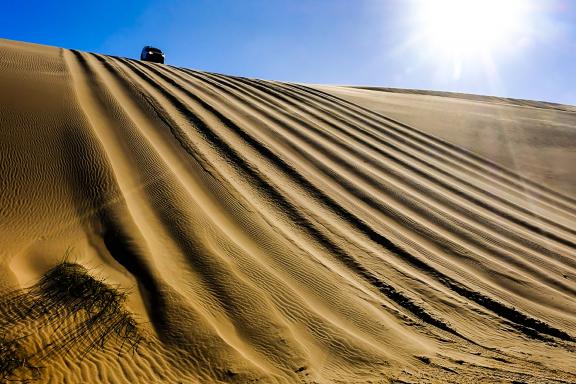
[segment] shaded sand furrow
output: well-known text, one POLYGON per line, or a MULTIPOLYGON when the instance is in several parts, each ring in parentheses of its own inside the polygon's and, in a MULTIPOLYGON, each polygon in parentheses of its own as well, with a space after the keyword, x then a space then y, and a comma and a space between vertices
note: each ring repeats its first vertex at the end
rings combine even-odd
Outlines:
POLYGON ((382 131, 382 124, 378 128, 378 123, 385 123, 386 129, 394 129, 413 140, 427 147, 431 146, 437 151, 450 157, 456 158, 471 168, 486 173, 491 177, 501 181, 505 184, 510 184, 519 189, 542 200, 555 204, 562 208, 574 213, 574 206, 576 199, 557 192, 523 177, 514 172, 478 155, 438 138, 363 107, 316 89, 299 85, 274 83, 277 86, 296 89, 303 94, 308 94, 319 103, 325 105, 329 108, 336 109, 351 118, 364 117, 367 125, 382 131))
MULTIPOLYGON (((576 200, 522 177, 494 161, 383 114, 330 94, 329 89, 227 76, 113 57, 0 40, 0 174, 0 271, 0 380, 75 383, 186 383, 479 382, 576 382, 574 331, 576 324, 576 200)), ((485 113, 505 100, 482 101, 485 113)), ((512 105, 520 121, 526 107, 512 105)), ((541 120, 560 112, 549 108, 541 120)))
MULTIPOLYGON (((313 140, 310 138, 296 145, 292 145, 291 147, 302 156, 306 157, 306 153, 299 151, 301 148, 305 148, 307 144, 313 140)), ((386 184, 379 183, 375 184, 379 191, 383 191, 388 188, 386 184)), ((283 123, 280 122, 268 116, 273 121, 275 126, 280 127, 284 127, 283 123)), ((525 242, 525 238, 523 235, 522 237, 513 232, 511 233, 521 242, 525 242)), ((529 245, 536 248, 542 249, 538 243, 532 242, 529 245)), ((341 178, 337 175, 334 179, 336 183, 340 180, 346 180, 345 178, 341 178)), ((563 258, 566 262, 570 263, 572 261, 560 255, 556 257, 563 258)), ((501 228, 494 223, 493 229, 499 230, 501 228)), ((481 218, 477 218, 473 215, 470 215, 476 219, 475 221, 482 222, 481 218)), ((416 205, 417 209, 424 205, 419 202, 416 205)), ((353 186, 349 185, 346 188, 349 190, 354 190, 353 186)), ((397 193, 395 194, 401 198, 404 196, 402 193, 397 193)), ((328 142, 331 140, 327 137, 322 137, 326 140, 323 142, 328 142)), ((451 201, 446 201, 445 198, 446 204, 443 206, 450 205, 451 201)), ((536 261, 540 263, 547 261, 540 259, 536 261)), ((301 122, 302 125, 312 128, 303 122, 301 122)), ((457 226, 466 226, 459 222, 457 226)), ((320 164, 317 162, 313 161, 311 162, 315 164, 320 164)), ((328 167, 328 172, 332 171, 330 167, 328 167)), ((544 249, 543 253, 547 253, 547 249, 544 249)), ((492 223, 491 221, 488 221, 488 225, 492 223)), ((517 252, 518 252, 518 249, 512 249, 517 252)), ((525 249, 520 252, 526 252, 526 249, 525 249)), ((464 213, 469 214, 466 210, 464 213)), ((327 154, 324 151, 323 154, 327 154)), ((431 209, 435 209, 432 206, 431 209)), ((502 246, 502 243, 498 244, 502 246)), ((311 174, 314 176, 314 173, 311 174)))
MULTIPOLYGON (((173 127, 173 129, 177 129, 175 130, 181 129, 178 127, 173 127)), ((156 87, 155 86, 155 88, 156 88, 156 87)))
MULTIPOLYGON (((548 276, 544 273, 537 271, 535 275, 544 281, 553 281, 552 285, 558 285, 563 286, 562 289, 567 289, 569 293, 572 289, 565 287, 562 281, 552 280, 548 280, 548 276)), ((514 260, 514 264, 518 265, 519 263, 525 265, 527 269, 534 270, 531 264, 522 262, 521 260, 514 260)), ((349 185, 348 189, 352 189, 354 187, 349 185)), ((310 177, 314 177, 314 171, 310 176, 310 177)), ((499 248, 494 248, 495 251, 499 251, 499 248)), ((556 306, 562 306, 559 302, 556 306)), ((488 274, 490 273, 491 269, 488 269, 488 274)), ((495 269, 500 269, 497 265, 495 269)), ((266 123, 260 125, 266 126, 266 123)), ((252 125, 256 125, 255 121, 252 125)), ((499 295, 503 297, 506 295, 499 295)), ((275 126, 279 126, 277 123, 275 126)), ((469 260, 469 254, 467 258, 469 260)), ((540 289, 539 287, 535 290, 540 289)), ((306 154, 301 154, 304 156, 306 154)), ((326 190, 326 188, 323 189, 326 190)))
MULTIPOLYGON (((518 189, 506 182, 502 183, 496 178, 480 173, 477 166, 468 166, 457 159, 452 158, 424 143, 413 142, 400 132, 392 129, 388 129, 382 134, 382 128, 389 128, 389 124, 376 121, 367 125, 373 129, 366 129, 366 124, 361 120, 354 120, 354 114, 349 111, 347 115, 339 115, 334 113, 332 109, 324 107, 317 107, 316 109, 323 112, 325 118, 339 123, 344 127, 352 128, 353 135, 357 138, 367 138, 367 140, 360 139, 363 145, 374 148, 373 142, 382 145, 389 149, 387 156, 397 153, 391 157, 396 162, 401 161, 397 155, 400 154, 406 156, 408 161, 401 162, 412 168, 411 173, 415 172, 427 177, 432 177, 438 168, 447 173, 458 175, 466 181, 479 185, 484 190, 489 191, 493 190, 496 194, 512 198, 525 204, 526 200, 525 187, 518 189), (424 165, 424 167, 416 167, 415 162, 424 165), (425 163, 420 160, 429 159, 425 163)), ((277 89, 277 93, 288 93, 291 99, 296 101, 302 98, 301 94, 296 93, 290 88, 281 87, 273 85, 266 88, 277 89)), ((534 208, 544 201, 531 201, 531 208, 535 210, 530 216, 537 218, 550 215, 550 206, 540 214, 534 208)), ((461 189, 462 183, 450 186, 452 191, 461 189)), ((497 204, 492 203, 493 209, 507 215, 504 210, 499 210, 497 204)), ((474 202, 479 201, 469 194, 466 196, 474 202)), ((445 185, 440 179, 436 178, 435 183, 445 185)), ((562 209, 557 214, 562 215, 567 213, 562 209)), ((303 100, 308 103, 314 101, 304 98, 303 100)), ((333 128, 333 124, 325 124, 325 126, 333 128)), ((252 84, 261 82, 251 80, 252 84)), ((571 215, 571 223, 575 216, 571 215)), ((573 233, 573 227, 568 229, 573 233)), ((383 154, 377 148, 378 153, 383 154)))
MULTIPOLYGON (((171 339, 175 336, 169 335, 172 331, 180 328, 164 315, 166 309, 163 303, 166 299, 166 294, 156 286, 166 284, 158 284, 159 276, 155 274, 155 276, 148 279, 143 279, 142 283, 144 284, 148 295, 152 301, 149 315, 157 329, 169 329, 170 333, 162 332, 161 334, 164 341, 171 344, 176 341, 171 339)), ((134 257, 137 255, 130 255, 131 248, 127 242, 133 241, 129 239, 123 240, 121 238, 117 239, 119 233, 115 233, 108 242, 106 233, 104 237, 107 246, 115 257, 121 257, 132 264, 126 267, 133 273, 144 277, 148 274, 138 270, 138 266, 134 264, 134 257)), ((206 350, 200 354, 192 354, 191 356, 199 357, 203 355, 210 356, 209 348, 217 348, 218 352, 221 356, 225 356, 224 352, 227 348, 222 343, 221 339, 235 347, 238 348, 238 342, 225 336, 216 327, 216 331, 219 335, 213 334, 210 339, 203 337, 199 334, 190 339, 191 343, 194 339, 196 343, 206 343, 202 348, 206 350)), ((175 198, 159 193, 162 189, 158 185, 154 185, 154 196, 150 195, 149 198, 152 202, 160 197, 164 209, 159 213, 169 215, 158 218, 162 220, 172 220, 176 217, 181 217, 183 214, 169 208, 168 203, 175 198)), ((190 266, 201 269, 200 276, 208 276, 213 277, 208 283, 217 283, 220 279, 213 279, 214 272, 209 270, 210 266, 203 262, 201 258, 197 258, 190 266)), ((209 329, 220 323, 213 324, 209 321, 210 315, 206 313, 200 313, 193 322, 197 328, 209 329)), ((206 361, 190 362, 201 371, 205 371, 204 376, 211 377, 218 373, 213 372, 211 366, 203 366, 206 361)), ((190 252, 190 245, 184 241, 178 244, 190 253, 200 257, 200 252, 190 252)), ((191 312, 196 312, 198 307, 189 306, 185 312, 188 312, 187 316, 191 321, 194 317, 191 312)), ((213 286, 221 298, 229 297, 221 286, 219 290, 213 286)), ((234 360, 238 360, 240 356, 232 357, 236 354, 231 350, 228 353, 231 366, 234 360)), ((166 221, 166 228, 174 228, 173 222, 166 221)), ((122 227, 113 232, 123 232, 122 227)), ((114 223, 107 222, 105 225, 109 226, 114 223)), ((183 340, 179 339, 178 344, 181 344, 183 340)), ((192 336, 188 330, 187 335, 192 336)), ((170 193, 166 189, 165 193, 170 193)), ((110 148, 109 144, 106 148, 110 148)), ((180 239, 176 238, 176 242, 180 239)), ((127 196, 134 195, 133 193, 127 196)))
MULTIPOLYGON (((283 126, 280 122, 276 121, 274 121, 274 125, 279 127, 283 127, 283 126)), ((385 186, 381 184, 379 185, 377 185, 381 188, 385 188, 385 186)), ((302 152, 301 151, 300 155, 305 156, 306 154, 302 152)), ((349 186, 348 189, 349 189, 353 188, 349 186)), ((265 127, 267 123, 264 123, 264 125, 265 127)), ((304 145, 305 145, 304 141, 303 144, 304 145)), ((293 147, 296 148, 298 147, 293 147)), ((339 177, 338 179, 340 179, 339 177)), ((344 178, 343 180, 345 180, 344 178)), ((541 261, 540 259, 539 261, 541 261)))
MULTIPOLYGON (((460 164, 453 164, 447 168, 444 160, 441 164, 425 160, 424 152, 411 152, 402 148, 401 140, 395 141, 402 136, 391 134, 384 138, 379 137, 369 132, 360 132, 359 127, 346 120, 335 118, 333 114, 315 108, 319 113, 315 114, 315 118, 319 120, 320 126, 324 128, 329 127, 328 133, 334 138, 339 136, 333 134, 333 130, 360 143, 365 149, 367 148, 379 157, 383 155, 386 160, 390 160, 409 171, 404 177, 411 178, 414 174, 431 180, 434 187, 442 187, 445 191, 466 199, 480 207, 485 208, 517 223, 523 223, 531 229, 539 232, 543 229, 536 227, 544 223, 549 224, 553 227, 557 227, 573 235, 575 232, 573 228, 562 225, 558 222, 521 207, 516 203, 505 200, 499 195, 505 195, 501 189, 496 191, 498 196, 488 190, 494 188, 494 180, 488 180, 489 184, 478 183, 478 178, 467 178, 466 174, 456 178, 455 167, 460 164), (471 188, 476 192, 488 195, 489 199, 483 199, 475 194, 466 191, 463 186, 471 188), (517 218, 509 212, 510 207, 528 215, 517 218), (498 204, 494 204, 495 200, 507 204, 502 210, 498 204), (385 147, 377 146, 371 143, 377 143, 385 147), (531 219, 536 219, 534 223, 530 222, 531 219), (324 117, 317 117, 323 113, 324 117), (496 195, 499 198, 491 198, 496 195)), ((273 88, 264 86, 255 81, 248 84, 283 100, 282 102, 294 105, 297 98, 292 95, 288 97, 273 88)), ((307 112, 311 114, 311 108, 306 104, 307 112)), ((431 152, 433 157, 438 158, 437 154, 431 152)), ((526 203, 524 199, 521 199, 522 203, 526 203)), ((551 214, 547 210, 546 215, 551 214)), ((302 108, 297 111, 301 112, 302 108)), ((552 236, 556 236, 553 232, 552 236)))
MULTIPOLYGON (((194 123, 195 129, 202 129, 203 136, 212 142, 214 146, 219 147, 219 152, 223 155, 231 158, 231 163, 241 167, 243 172, 256 183, 262 186, 259 190, 264 191, 274 202, 274 206, 281 206, 284 213, 288 215, 292 221, 297 221, 300 227, 304 228, 312 238, 330 253, 336 255, 339 260, 345 264, 394 301, 414 314, 422 320, 449 331, 454 332, 443 323, 431 316, 391 286, 380 280, 324 235, 307 219, 302 215, 296 207, 292 204, 261 176, 255 173, 236 152, 223 141, 202 121, 196 115, 187 115, 194 123)), ((170 93, 162 92, 183 114, 189 111, 180 100, 170 93)), ((154 81, 137 68, 131 67, 136 74, 159 90, 165 89, 157 87, 154 81)), ((219 113, 211 108, 211 112, 219 113)), ((131 66, 131 63, 125 63, 131 66)))
MULTIPOLYGON (((561 307, 561 304, 556 305, 560 307, 561 307)), ((495 268, 498 269, 500 268, 495 268)), ((536 288, 536 290, 537 290, 537 289, 536 288)), ((501 294, 501 296, 502 296, 502 295, 501 294)))
MULTIPOLYGON (((174 234, 172 236, 184 255, 194 256, 187 259, 188 265, 194 272, 204 287, 204 292, 197 290, 197 294, 204 296, 194 307, 223 340, 255 365, 272 374, 276 374, 274 367, 281 366, 294 360, 288 355, 299 349, 295 345, 283 350, 279 339, 267 339, 268 334, 273 337, 274 333, 263 333, 262 329, 274 328, 281 329, 286 327, 275 321, 271 324, 261 321, 258 328, 251 327, 248 319, 257 317, 253 312, 255 307, 251 300, 258 300, 263 306, 266 301, 256 290, 249 286, 232 271, 225 261, 212 255, 198 243, 195 244, 191 241, 199 241, 190 236, 183 240, 180 235, 174 234), (222 316, 226 317, 234 331, 235 335, 222 329, 222 323, 227 321, 222 316), (271 355, 267 351, 266 345, 279 345, 271 355), (242 291, 251 293, 246 296, 234 294, 240 287, 242 291), (262 364, 261 357, 274 361, 270 364, 262 364), (219 316, 221 321, 215 321, 219 316)), ((164 222, 165 227, 172 228, 171 216, 179 216, 180 225, 194 227, 193 223, 187 224, 186 213, 176 207, 170 208, 169 204, 177 199, 171 195, 167 189, 161 196, 148 196, 147 200, 153 201, 160 198, 162 202, 162 210, 157 211, 158 219, 164 222), (173 213, 169 216, 163 216, 169 212, 173 213)), ((111 253, 119 254, 129 252, 129 247, 125 244, 111 245, 118 248, 111 253)), ((154 194, 160 195, 161 185, 155 185, 154 194)), ((86 68, 90 72, 94 64, 90 63, 86 68)), ((159 159, 148 166, 163 163, 159 159)), ((85 60, 80 54, 76 54, 80 61, 85 60)), ((168 174, 162 177, 168 179, 168 174)), ((270 309, 268 315, 273 315, 270 309)), ((142 153, 149 153, 143 149, 142 153)))
MULTIPOLYGON (((182 332, 166 306, 166 301, 186 303, 184 299, 175 300, 176 292, 170 292, 167 285, 162 282, 157 272, 153 272, 153 258, 141 259, 142 247, 135 249, 129 244, 135 242, 142 243, 142 235, 134 231, 134 224, 130 225, 128 217, 135 215, 133 206, 130 212, 124 207, 106 205, 101 207, 100 220, 103 227, 102 240, 107 251, 131 273, 138 276, 142 295, 149 300, 148 315, 156 330, 165 330, 159 334, 163 342, 170 346, 175 343, 176 337, 173 332, 182 332)), ((220 356, 226 356, 231 362, 238 359, 234 352, 215 334, 202 334, 203 329, 208 329, 206 318, 187 306, 181 306, 180 310, 185 317, 195 325, 202 332, 190 332, 182 333, 199 343, 206 343, 206 348, 210 346, 218 349, 220 356)), ((113 126, 100 123, 96 121, 92 128, 100 130, 98 136, 107 150, 109 158, 113 163, 112 167, 121 176, 121 162, 132 161, 121 156, 122 151, 112 152, 114 145, 106 141, 115 136, 113 132, 101 130, 113 126)), ((197 367, 197 375, 207 378, 217 375, 203 359, 196 360, 204 355, 209 355, 209 350, 205 349, 204 353, 190 355, 192 359, 186 365, 197 367)), ((110 105, 110 98, 105 95, 106 89, 101 82, 92 84, 92 89, 82 94, 89 98, 92 92, 96 91, 94 97, 107 98, 106 109, 100 109, 100 113, 91 116, 107 116, 110 105)), ((70 61, 73 66, 77 58, 86 78, 78 80, 81 87, 84 83, 97 80, 85 60, 79 53, 75 52, 75 59, 70 61)), ((162 189, 157 189, 149 197, 152 202, 158 198, 163 199, 165 209, 162 213, 177 217, 178 213, 170 210, 167 204, 172 199, 157 193, 162 189)), ((128 191, 124 190, 124 195, 134 201, 137 190, 128 191)), ((98 108, 98 104, 89 100, 84 102, 84 107, 98 108)), ((120 115, 117 108, 115 115, 116 120, 120 115)), ((90 184, 99 184, 98 180, 93 180, 90 184)), ((173 225, 167 225, 166 229, 173 229, 173 225)), ((142 192, 151 192, 146 187, 142 192)), ((184 342, 180 337, 177 344, 184 342)), ((89 190, 89 184, 84 189, 89 190)), ((119 139, 118 143, 125 142, 119 139)))
MULTIPOLYGON (((393 140, 394 147, 399 147, 409 152, 412 156, 423 158, 429 157, 438 166, 443 168, 448 172, 457 172, 461 167, 464 173, 460 173, 461 177, 467 178, 476 184, 481 180, 485 182, 479 184, 483 189, 492 190, 497 187, 496 192, 501 194, 503 190, 508 189, 508 196, 513 197, 509 194, 515 192, 514 199, 526 205, 526 195, 523 190, 510 190, 508 185, 502 184, 493 178, 486 178, 482 175, 477 173, 475 169, 463 167, 461 163, 444 157, 433 151, 427 146, 420 145, 420 148, 410 149, 411 144, 403 135, 399 135, 389 130, 385 136, 373 131, 369 133, 375 135, 371 141, 386 145, 386 141, 393 140)), ((530 207, 538 213, 538 208, 539 202, 531 200, 530 207)), ((542 210, 539 216, 546 215, 550 215, 550 205, 546 209, 542 210)), ((557 211, 558 215, 564 215, 568 212, 557 211)), ((426 172, 425 175, 433 175, 435 172, 426 172)), ((362 131, 362 124, 360 124, 357 130, 362 131)), ((557 217, 553 219, 562 221, 561 217, 557 217)), ((495 209, 499 208, 497 204, 493 204, 495 209)), ((569 215, 572 217, 568 222, 569 223, 573 221, 573 216, 569 215)), ((395 149, 388 144, 391 150, 395 149)), ((327 117, 330 114, 326 112, 327 117)), ((350 122, 347 124, 355 124, 350 122)))
MULTIPOLYGON (((398 255, 403 259, 409 262, 415 267, 430 274, 453 291, 491 310, 500 316, 525 327, 566 340, 572 340, 572 337, 565 332, 555 328, 539 320, 526 315, 511 307, 502 304, 481 293, 474 291, 455 281, 446 275, 440 272, 392 242, 381 234, 375 231, 364 222, 339 205, 314 186, 293 168, 231 121, 200 98, 186 90, 179 84, 151 66, 150 70, 169 84, 180 90, 190 98, 215 116, 236 134, 264 157, 271 161, 284 172, 294 179, 340 216, 351 223, 373 241, 389 251, 398 255)), ((233 153, 234 163, 239 164, 245 163, 234 151, 211 133, 218 145, 223 145, 223 152, 233 153)), ((182 104, 178 99, 171 95, 173 103, 182 104)), ((360 273, 361 269, 355 264, 353 267, 360 273)), ((341 249, 338 257, 343 258, 341 249)), ((286 204, 285 199, 281 204, 286 204)), ((186 110, 184 106, 180 110, 186 110)), ((368 279, 372 277, 363 276, 368 279)))
POLYGON ((510 214, 509 209, 520 213, 552 227, 556 227, 572 235, 576 234, 576 230, 526 208, 513 201, 503 198, 503 191, 499 189, 496 193, 477 185, 479 180, 473 179, 475 183, 457 175, 451 167, 449 171, 434 163, 422 158, 422 153, 415 155, 403 149, 398 145, 382 140, 368 132, 365 136, 371 140, 364 140, 354 130, 346 129, 348 124, 338 126, 344 122, 340 119, 331 119, 329 115, 323 118, 323 112, 301 103, 296 102, 296 98, 292 97, 273 88, 265 86, 257 82, 252 82, 239 78, 228 78, 219 75, 196 72, 184 69, 183 71, 194 76, 217 81, 219 88, 228 87, 255 101, 246 105, 253 107, 257 105, 261 108, 267 106, 291 120, 296 120, 293 114, 295 111, 298 115, 308 117, 312 124, 318 126, 318 131, 323 133, 322 138, 337 145, 345 145, 349 150, 354 147, 354 142, 361 145, 353 153, 362 157, 363 162, 373 165, 375 170, 382 167, 382 161, 378 160, 379 155, 409 170, 407 177, 412 177, 412 172, 427 177, 432 174, 438 174, 439 177, 433 178, 434 186, 442 186, 449 192, 464 198, 481 207, 490 208, 506 218, 510 214), (506 210, 494 209, 500 205, 494 202, 501 203, 506 210), (349 145, 346 140, 340 138, 339 134, 352 141, 349 145), (383 144, 384 148, 371 143, 383 144), (291 109, 285 110, 286 105, 291 109), (402 158, 393 154, 398 153, 402 158), (375 155, 366 155, 371 152, 375 155))

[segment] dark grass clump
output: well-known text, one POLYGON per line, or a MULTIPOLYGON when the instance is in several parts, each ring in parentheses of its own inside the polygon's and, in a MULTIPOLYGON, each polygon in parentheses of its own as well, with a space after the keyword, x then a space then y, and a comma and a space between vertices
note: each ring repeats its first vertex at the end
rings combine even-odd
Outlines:
POLYGON ((95 347, 103 348, 109 339, 116 339, 121 341, 121 349, 126 345, 135 350, 141 339, 140 333, 137 327, 137 323, 125 309, 126 293, 120 290, 92 277, 84 267, 73 263, 65 262, 56 266, 43 276, 31 292, 38 298, 31 309, 35 312, 54 318, 64 313, 74 320, 74 329, 60 342, 66 344, 73 342, 82 342, 87 347, 85 353, 95 347))
POLYGON ((34 379, 38 378, 39 373, 39 369, 31 364, 30 358, 22 346, 21 346, 14 340, 9 340, 0 336, 0 382, 9 382, 11 381, 26 382, 26 380, 16 379, 15 375, 17 371, 20 372, 24 371, 31 372, 30 376, 34 379))
POLYGON ((43 358, 56 351, 67 351, 72 347, 79 347, 83 356, 95 348, 102 349, 111 341, 120 343, 120 351, 126 347, 134 351, 143 339, 136 322, 125 308, 127 294, 116 287, 111 286, 91 276, 87 269, 78 264, 67 262, 63 262, 50 270, 33 286, 26 290, 7 296, 2 304, 13 309, 9 311, 4 311, 0 324, 0 331, 12 330, 14 332, 18 327, 26 329, 31 324, 35 324, 37 329, 45 329, 50 336, 48 341, 38 353, 43 358))

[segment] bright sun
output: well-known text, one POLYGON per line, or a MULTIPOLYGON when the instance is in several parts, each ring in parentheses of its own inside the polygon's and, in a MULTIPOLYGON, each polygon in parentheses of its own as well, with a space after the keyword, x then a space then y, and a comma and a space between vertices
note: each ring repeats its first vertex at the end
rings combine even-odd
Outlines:
POLYGON ((458 56, 467 56, 495 51, 516 43, 520 39, 527 25, 529 6, 530 0, 421 0, 417 2, 417 21, 422 37, 427 41, 430 48, 458 56))

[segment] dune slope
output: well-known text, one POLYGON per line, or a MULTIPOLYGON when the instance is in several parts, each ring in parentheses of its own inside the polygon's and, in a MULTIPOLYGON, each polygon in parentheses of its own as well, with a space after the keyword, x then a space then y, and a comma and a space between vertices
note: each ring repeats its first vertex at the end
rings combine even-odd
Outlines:
MULTIPOLYGON (((379 91, 359 90, 370 102, 354 100, 335 87, 316 87, 227 76, 71 50, 0 40, 0 241, 0 379, 68 383, 193 383, 197 382, 274 383, 576 382, 576 196, 530 167, 524 172, 467 137, 479 114, 459 111, 460 126, 435 132, 435 119, 402 120, 410 111, 411 100, 389 114, 379 91)), ((516 105, 511 125, 534 117, 534 108, 516 105)), ((551 126, 574 118, 570 110, 555 111, 563 115, 545 114, 551 126)), ((499 108, 506 101, 465 101, 499 108)), ((562 149, 568 153, 575 143, 567 132, 562 149)), ((450 98, 436 97, 435 103, 452 110, 450 98)), ((419 95, 414 100, 413 116, 422 116, 419 95)))

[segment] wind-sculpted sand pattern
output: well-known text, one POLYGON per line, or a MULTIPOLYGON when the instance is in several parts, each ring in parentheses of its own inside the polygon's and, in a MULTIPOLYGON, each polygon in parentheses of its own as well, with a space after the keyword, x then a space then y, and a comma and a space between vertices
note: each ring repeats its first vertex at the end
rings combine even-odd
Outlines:
POLYGON ((125 346, 134 351, 144 338, 138 329, 135 321, 124 308, 126 293, 121 292, 92 277, 84 267, 65 261, 50 270, 33 286, 25 290, 5 294, 0 303, 2 314, 0 321, 0 330, 5 337, 9 335, 12 339, 3 339, 0 343, 3 363, 0 368, 0 379, 11 380, 16 373, 31 380, 39 377, 40 373, 39 363, 46 360, 53 354, 66 354, 73 348, 80 348, 80 356, 85 356, 97 348, 103 349, 113 338, 120 341, 120 351, 125 346), (27 342, 29 333, 41 331, 47 334, 43 328, 50 328, 50 337, 32 353, 27 353, 23 347, 27 342), (22 369, 33 372, 22 375, 22 369))
MULTIPOLYGON (((234 77, 101 55, 0 40, 0 175, 0 270, 0 379, 33 382, 90 383, 380 383, 473 382, 576 383, 576 198, 524 176, 494 160, 319 87, 234 77)), ((545 116, 567 118, 570 108, 553 108, 545 116)), ((533 104, 518 103, 518 117, 533 104)), ((481 101, 498 107, 500 99, 481 101)))

